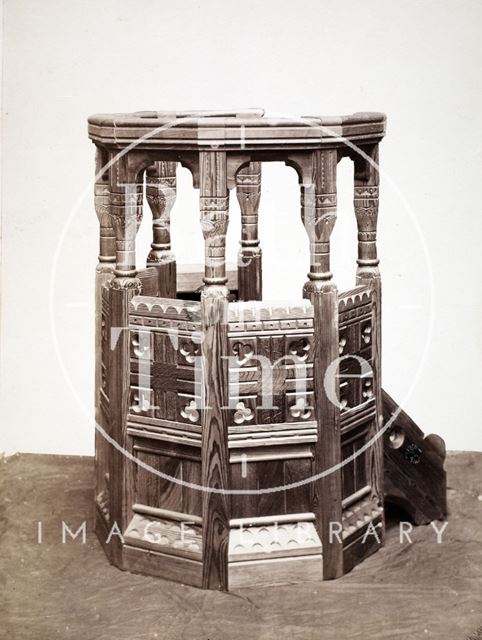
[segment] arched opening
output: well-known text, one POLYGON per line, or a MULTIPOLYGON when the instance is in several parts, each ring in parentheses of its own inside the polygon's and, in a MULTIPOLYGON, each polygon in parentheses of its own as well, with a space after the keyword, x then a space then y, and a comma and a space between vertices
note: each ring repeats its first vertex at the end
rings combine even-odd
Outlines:
POLYGON ((296 172, 281 162, 267 162, 262 164, 261 200, 259 214, 259 235, 263 257, 263 300, 267 301, 294 300, 301 299, 303 287, 309 267, 309 241, 301 220, 300 203, 300 189, 296 172))
POLYGON ((355 280, 357 249, 357 231, 356 220, 353 208, 353 162, 348 158, 344 158, 337 164, 337 220, 330 239, 331 270, 339 291, 347 291, 355 286, 355 280))

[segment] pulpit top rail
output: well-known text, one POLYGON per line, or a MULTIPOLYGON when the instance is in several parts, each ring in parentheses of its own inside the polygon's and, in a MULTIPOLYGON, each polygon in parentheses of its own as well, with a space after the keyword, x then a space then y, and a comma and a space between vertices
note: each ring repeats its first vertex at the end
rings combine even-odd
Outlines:
POLYGON ((138 148, 156 148, 205 149, 210 146, 229 149, 260 148, 265 147, 274 149, 289 146, 301 148, 330 144, 344 144, 343 139, 379 141, 385 135, 386 117, 383 113, 363 112, 342 116, 267 117, 262 110, 235 111, 148 111, 123 114, 101 114, 91 116, 88 120, 89 136, 96 144, 119 147, 127 146, 135 141, 138 148))

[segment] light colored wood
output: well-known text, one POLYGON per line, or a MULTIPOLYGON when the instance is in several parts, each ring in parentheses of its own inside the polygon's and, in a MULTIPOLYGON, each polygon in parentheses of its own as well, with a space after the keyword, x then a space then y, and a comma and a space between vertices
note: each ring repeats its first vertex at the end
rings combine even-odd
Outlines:
POLYGON ((248 587, 264 587, 301 582, 319 581, 323 575, 323 564, 321 555, 309 555, 302 557, 297 557, 251 561, 229 563, 229 583, 232 590, 248 587))

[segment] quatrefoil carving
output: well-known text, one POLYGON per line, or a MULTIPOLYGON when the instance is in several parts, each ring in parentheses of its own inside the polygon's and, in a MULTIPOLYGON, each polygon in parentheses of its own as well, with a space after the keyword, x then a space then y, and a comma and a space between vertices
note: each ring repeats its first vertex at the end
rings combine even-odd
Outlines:
POLYGON ((339 343, 339 355, 342 355, 344 351, 344 349, 347 343, 347 338, 343 336, 343 337, 340 338, 339 343))
POLYGON ((181 416, 186 419, 187 419, 191 422, 198 422, 199 418, 199 412, 197 409, 195 400, 191 400, 181 411, 181 416))
POLYGON ((136 413, 140 413, 147 412, 151 407, 150 399, 149 394, 142 391, 137 391, 139 392, 135 392, 133 397, 134 403, 131 407, 131 410, 136 413))
POLYGON ((310 418, 312 414, 312 408, 308 404, 305 398, 298 398, 295 403, 289 409, 291 416, 295 418, 301 418, 302 420, 306 420, 310 418))
POLYGON ((181 344, 180 348, 180 352, 188 363, 193 363, 200 352, 200 344, 196 343, 192 341, 186 341, 181 344))
POLYGON ((290 343, 289 350, 289 354, 297 356, 301 360, 303 361, 307 359, 311 346, 309 342, 306 338, 301 338, 290 343))
POLYGON ((365 344, 369 344, 371 341, 372 332, 372 328, 370 324, 368 324, 363 328, 362 333, 362 339, 365 344))
POLYGON ((252 410, 248 407, 242 401, 237 403, 236 407, 236 411, 234 414, 234 422, 237 424, 241 424, 253 420, 254 415, 252 410))
POLYGON ((242 365, 249 361, 252 356, 254 355, 254 351, 253 346, 247 343, 236 342, 232 347, 232 351, 236 356, 237 364, 242 365))
POLYGON ((150 350, 150 336, 145 337, 144 334, 141 339, 141 334, 134 334, 132 337, 132 344, 134 353, 137 357, 141 358, 149 354, 150 350))
POLYGON ((367 400, 373 397, 374 393, 373 395, 372 380, 368 379, 363 381, 363 387, 362 396, 367 400))

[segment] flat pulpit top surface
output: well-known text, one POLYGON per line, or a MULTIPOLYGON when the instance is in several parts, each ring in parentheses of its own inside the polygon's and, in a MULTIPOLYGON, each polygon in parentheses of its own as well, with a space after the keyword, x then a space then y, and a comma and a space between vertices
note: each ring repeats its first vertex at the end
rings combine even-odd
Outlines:
POLYGON ((142 111, 124 114, 117 113, 92 115, 88 120, 89 136, 95 144, 120 148, 133 144, 137 148, 202 149, 211 147, 237 150, 249 148, 311 148, 321 145, 344 144, 344 140, 369 142, 381 140, 385 132, 386 117, 383 113, 363 112, 342 116, 269 117, 261 110, 252 109, 239 111, 142 111))

